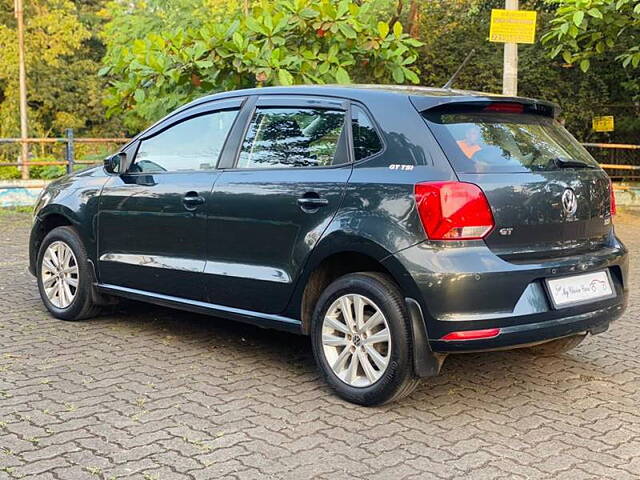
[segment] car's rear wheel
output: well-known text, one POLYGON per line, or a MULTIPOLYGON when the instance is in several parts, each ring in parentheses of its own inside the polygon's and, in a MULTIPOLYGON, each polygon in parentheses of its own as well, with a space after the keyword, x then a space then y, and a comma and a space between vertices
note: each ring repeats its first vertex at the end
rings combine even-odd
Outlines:
POLYGON ((46 235, 39 249, 37 268, 37 276, 38 286, 42 300, 46 307, 55 317, 65 320, 81 320, 95 315, 100 311, 95 302, 96 295, 94 291, 93 278, 89 265, 85 249, 77 233, 72 227, 62 226, 54 229, 46 235))
POLYGON ((367 406, 380 405, 400 398, 412 392, 419 382, 414 374, 412 366, 411 335, 406 307, 396 285, 388 276, 373 272, 344 275, 328 286, 317 302, 312 321, 312 342, 315 359, 324 378, 339 396, 351 402, 367 406))
POLYGON ((587 334, 579 334, 554 340, 526 348, 530 353, 539 356, 551 356, 563 353, 571 350, 579 345, 585 338, 587 334))

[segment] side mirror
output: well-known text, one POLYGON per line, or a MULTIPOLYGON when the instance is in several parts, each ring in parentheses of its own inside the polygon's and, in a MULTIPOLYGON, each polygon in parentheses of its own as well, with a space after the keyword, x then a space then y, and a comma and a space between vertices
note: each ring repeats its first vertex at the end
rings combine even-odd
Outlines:
POLYGON ((116 174, 120 173, 121 167, 125 165, 126 158, 126 154, 122 152, 108 157, 104 158, 104 168, 107 173, 112 174, 116 174))

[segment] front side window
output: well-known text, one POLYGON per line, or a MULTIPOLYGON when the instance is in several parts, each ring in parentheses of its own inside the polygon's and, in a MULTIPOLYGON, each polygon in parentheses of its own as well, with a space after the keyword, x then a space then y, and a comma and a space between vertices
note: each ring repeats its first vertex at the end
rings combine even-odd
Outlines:
POLYGON ((150 138, 141 141, 135 160, 129 171, 133 172, 154 173, 212 169, 216 167, 218 159, 227 136, 237 115, 238 110, 225 110, 194 117, 173 126, 150 138))
POLYGON ((375 129, 372 121, 362 108, 355 106, 352 109, 352 126, 354 150, 356 161, 373 155, 381 151, 383 147, 382 142, 375 129))
POLYGON ((343 111, 317 108, 257 108, 242 146, 237 166, 239 168, 283 168, 329 166, 346 162, 345 155, 338 152, 338 147, 343 130, 345 113, 343 111))

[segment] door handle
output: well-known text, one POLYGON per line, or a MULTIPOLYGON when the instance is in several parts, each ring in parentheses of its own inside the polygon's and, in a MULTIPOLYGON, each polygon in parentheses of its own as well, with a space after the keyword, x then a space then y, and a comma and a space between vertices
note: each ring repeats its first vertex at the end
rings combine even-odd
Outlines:
POLYGON ((310 196, 305 196, 296 200, 298 204, 302 209, 311 210, 317 209, 321 207, 326 206, 330 203, 326 198, 321 198, 314 193, 314 196, 308 195, 310 196))
POLYGON ((203 205, 205 202, 205 198, 201 196, 196 192, 188 192, 183 198, 183 204, 187 210, 195 210, 199 205, 203 205))

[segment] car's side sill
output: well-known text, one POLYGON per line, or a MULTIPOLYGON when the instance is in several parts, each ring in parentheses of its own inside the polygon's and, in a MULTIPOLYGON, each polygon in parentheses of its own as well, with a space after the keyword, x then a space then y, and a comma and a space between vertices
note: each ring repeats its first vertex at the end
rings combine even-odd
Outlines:
POLYGON ((264 328, 271 328, 301 334, 301 321, 278 315, 268 314, 246 310, 177 297, 108 284, 98 284, 97 288, 102 293, 143 301, 155 304, 208 315, 215 316, 251 324, 264 328))

